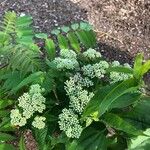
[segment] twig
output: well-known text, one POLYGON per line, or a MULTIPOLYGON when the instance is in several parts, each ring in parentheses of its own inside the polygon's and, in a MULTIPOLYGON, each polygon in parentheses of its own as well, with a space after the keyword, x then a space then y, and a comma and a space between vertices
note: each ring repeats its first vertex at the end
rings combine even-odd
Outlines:
POLYGON ((113 39, 118 41, 122 44, 124 43, 120 40, 112 36, 107 32, 100 31, 96 30, 93 30, 97 33, 100 33, 101 34, 100 38, 106 35, 107 36, 113 39))
POLYGON ((56 105, 59 105, 59 100, 57 95, 56 90, 53 90, 54 95, 56 99, 57 100, 56 105))

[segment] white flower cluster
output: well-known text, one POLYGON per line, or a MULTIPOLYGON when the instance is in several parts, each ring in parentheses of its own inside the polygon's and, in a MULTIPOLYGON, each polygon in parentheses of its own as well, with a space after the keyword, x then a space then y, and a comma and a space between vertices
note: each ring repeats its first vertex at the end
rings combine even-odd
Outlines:
POLYGON ((101 57, 101 53, 96 51, 95 49, 89 48, 87 51, 83 52, 83 56, 90 59, 91 60, 95 60, 93 59, 100 58, 101 57))
POLYGON ((75 82, 80 84, 84 87, 89 87, 94 85, 94 84, 88 77, 84 77, 84 79, 80 73, 76 73, 73 78, 75 82))
POLYGON ((62 49, 60 52, 60 57, 55 58, 55 60, 53 61, 56 65, 57 69, 61 70, 66 69, 72 70, 79 67, 79 66, 76 56, 77 58, 77 55, 74 51, 65 49, 62 49))
POLYGON ((88 87, 93 85, 93 82, 88 78, 84 79, 81 75, 81 74, 78 73, 72 77, 70 77, 70 79, 65 82, 65 89, 70 100, 69 105, 69 110, 68 110, 65 108, 59 116, 60 121, 59 122, 60 130, 61 130, 65 131, 66 135, 70 138, 79 138, 79 135, 80 137, 82 131, 82 127, 80 124, 78 117, 79 114, 80 116, 83 111, 88 102, 89 102, 94 95, 92 92, 88 92, 88 91, 83 89, 83 87, 87 86, 88 87), (86 81, 86 83, 83 82, 86 81))
POLYGON ((45 103, 45 99, 42 95, 43 89, 41 89, 41 87, 37 84, 31 86, 29 91, 28 93, 24 93, 21 97, 18 98, 19 103, 18 104, 19 109, 15 109, 11 110, 11 116, 10 114, 11 120, 11 124, 17 126, 24 126, 26 124, 27 120, 28 119, 32 117, 35 112, 37 112, 42 113, 46 108, 45 103), (22 113, 19 112, 20 109, 22 113))
POLYGON ((77 55, 73 50, 63 49, 60 51, 60 56, 63 58, 76 59, 77 59, 77 55))
POLYGON ((10 119, 11 117, 11 124, 15 126, 24 126, 26 123, 27 122, 25 117, 23 117, 21 113, 20 113, 18 109, 15 109, 11 110, 10 119))
POLYGON ((41 116, 37 116, 34 118, 34 122, 33 120, 32 124, 35 128, 42 129, 45 127, 45 122, 43 122, 47 119, 46 118, 41 116))
POLYGON ((109 65, 106 61, 101 61, 98 63, 96 63, 92 65, 90 64, 87 65, 82 67, 82 70, 84 75, 89 77, 92 78, 96 77, 99 78, 103 78, 106 73, 106 69, 110 66, 109 65))
MULTIPOLYGON (((116 72, 112 71, 111 73, 110 71, 110 77, 111 83, 113 83, 121 81, 126 80, 132 77, 132 74, 129 74, 120 72, 116 72)), ((112 63, 112 67, 114 67, 121 66, 119 62, 117 61, 113 61, 112 63)), ((127 68, 131 68, 131 66, 127 63, 126 62, 123 66, 127 68)))
MULTIPOLYGON (((69 107, 74 111, 79 114, 81 114, 83 111, 88 102, 89 102, 94 95, 92 92, 88 92, 88 91, 83 89, 83 88, 85 85, 85 83, 83 87, 82 82, 81 84, 79 79, 79 83, 77 79, 76 81, 77 78, 75 77, 80 75, 78 74, 73 77, 69 77, 71 78, 65 82, 65 89, 70 100, 69 107)), ((91 81, 92 82, 91 80, 90 85, 92 85, 91 81)), ((89 82, 87 85, 89 86, 89 82)))
POLYGON ((81 134, 82 130, 83 130, 81 125, 79 124, 79 120, 77 115, 70 109, 69 110, 65 108, 66 109, 63 109, 61 114, 59 116, 60 121, 58 122, 59 124, 60 130, 65 131, 66 135, 70 138, 79 138, 79 137, 81 134))

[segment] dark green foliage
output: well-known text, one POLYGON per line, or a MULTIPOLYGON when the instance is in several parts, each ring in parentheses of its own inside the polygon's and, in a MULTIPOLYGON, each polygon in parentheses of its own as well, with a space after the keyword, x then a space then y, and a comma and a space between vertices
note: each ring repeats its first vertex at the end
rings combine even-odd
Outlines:
POLYGON ((91 25, 85 22, 81 22, 80 24, 76 23, 77 24, 72 24, 71 27, 67 26, 64 26, 60 28, 56 29, 55 29, 50 33, 55 34, 58 40, 59 47, 62 49, 67 49, 65 48, 73 49, 78 52, 82 49, 81 48, 82 45, 87 48, 94 48, 96 45, 96 36, 92 29, 91 25), (68 46, 68 40, 70 44, 68 46))
MULTIPOLYGON (((83 67, 83 65, 94 64, 102 60, 104 58, 96 58, 95 60, 91 60, 81 53, 89 48, 96 48, 96 36, 92 28, 92 26, 85 22, 77 23, 67 26, 63 26, 53 30, 51 38, 46 34, 42 33, 35 34, 31 26, 32 24, 32 17, 28 16, 19 17, 13 12, 9 12, 5 14, 3 24, 1 24, 0 39, 0 56, 2 55, 3 59, 0 65, 0 145, 0 149, 16 149, 12 146, 4 143, 16 139, 14 132, 18 128, 21 132, 25 129, 31 129, 38 145, 38 150, 103 150, 130 149, 130 144, 133 138, 138 138, 146 135, 145 130, 147 131, 150 127, 150 102, 149 104, 150 97, 140 89, 145 87, 143 79, 143 75, 150 69, 150 61, 143 62, 143 54, 138 54, 135 60, 134 68, 118 67, 112 67, 109 62, 110 67, 106 71, 106 76, 100 79, 98 78, 91 79, 94 84, 92 87, 86 87, 88 92, 93 92, 95 95, 88 103, 85 108, 83 113, 79 114, 73 112, 78 116, 78 120, 82 126, 83 130, 78 140, 69 138, 65 132, 61 132, 58 125, 59 115, 62 111, 62 109, 69 107, 69 98, 65 90, 65 81, 80 71, 82 76, 83 73, 80 68, 76 70, 63 69, 59 70, 53 60, 59 55, 60 49, 73 49, 77 55, 77 60, 79 63, 79 67, 83 67), (33 128, 30 121, 24 126, 19 128, 11 125, 10 120, 10 110, 17 108, 18 99, 23 93, 27 92, 31 84, 38 84, 45 89, 43 95, 46 100, 46 108, 43 113, 36 112, 35 116, 42 116, 46 118, 46 124, 45 128, 40 130, 33 128), (130 74, 132 78, 114 83, 109 82, 109 76, 111 72, 126 74, 130 74), (35 44, 34 37, 43 42, 44 44, 40 47, 35 44)), ((24 138, 22 134, 18 145, 20 150, 25 150, 24 138)), ((150 140, 148 138, 143 141, 146 143, 150 140)), ((148 144, 144 144, 143 148, 147 147, 148 144)), ((137 145, 135 147, 139 148, 141 146, 137 145)))

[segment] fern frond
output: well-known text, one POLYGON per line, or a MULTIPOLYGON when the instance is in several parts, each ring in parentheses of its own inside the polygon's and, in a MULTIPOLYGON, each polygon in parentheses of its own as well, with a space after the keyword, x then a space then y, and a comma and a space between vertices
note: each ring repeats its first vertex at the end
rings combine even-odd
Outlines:
POLYGON ((16 13, 14 12, 9 12, 11 11, 5 13, 3 23, 1 27, 3 32, 6 34, 9 34, 14 33, 16 20, 16 13))
POLYGON ((34 72, 40 70, 40 64, 41 62, 40 58, 40 54, 37 48, 36 50, 31 48, 32 47, 28 47, 24 46, 24 47, 21 45, 19 45, 14 48, 12 56, 10 58, 9 66, 14 72, 14 70, 18 70, 25 74, 29 72, 34 72))

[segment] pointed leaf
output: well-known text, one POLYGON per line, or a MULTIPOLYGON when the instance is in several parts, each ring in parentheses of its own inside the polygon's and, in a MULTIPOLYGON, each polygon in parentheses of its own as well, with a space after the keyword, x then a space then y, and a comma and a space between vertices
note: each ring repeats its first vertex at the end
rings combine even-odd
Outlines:
POLYGON ((134 66, 134 75, 138 80, 141 76, 142 66, 143 58, 143 54, 138 54, 135 59, 134 66))
POLYGON ((67 35, 68 38, 70 42, 71 46, 75 51, 80 52, 81 51, 79 41, 78 43, 78 39, 74 32, 69 32, 67 35))
POLYGON ((16 150, 16 149, 13 145, 9 144, 0 144, 0 150, 16 150))
POLYGON ((69 47, 68 42, 66 37, 60 34, 57 36, 57 37, 59 45, 59 48, 62 49, 69 49, 69 47))
POLYGON ((51 61, 52 60, 55 58, 56 54, 56 52, 55 45, 52 39, 46 39, 45 44, 45 48, 47 52, 48 56, 48 59, 49 57, 51 61))
POLYGON ((82 132, 81 137, 80 137, 78 142, 79 148, 75 149, 78 150, 78 149, 81 150, 79 149, 84 150, 107 150, 107 141, 106 136, 103 131, 97 130, 93 129, 95 128, 89 127, 87 128, 82 132))
POLYGON ((115 130, 120 130, 125 132, 129 134, 135 135, 135 136, 139 135, 143 135, 143 132, 142 131, 137 129, 128 122, 124 120, 120 117, 117 115, 109 113, 108 113, 104 115, 102 119, 102 121, 108 125, 108 126, 112 126, 110 127, 117 129, 115 130))
POLYGON ((11 141, 15 139, 15 137, 9 134, 4 133, 0 132, 0 143, 3 141, 11 141))
POLYGON ((19 142, 19 150, 26 150, 26 148, 24 138, 22 134, 19 142))
POLYGON ((111 106, 112 103, 116 101, 115 100, 124 94, 132 91, 136 89, 137 89, 138 84, 137 81, 132 78, 130 79, 129 79, 125 81, 124 81, 121 83, 108 93, 101 103, 99 107, 99 116, 103 115, 111 106))

